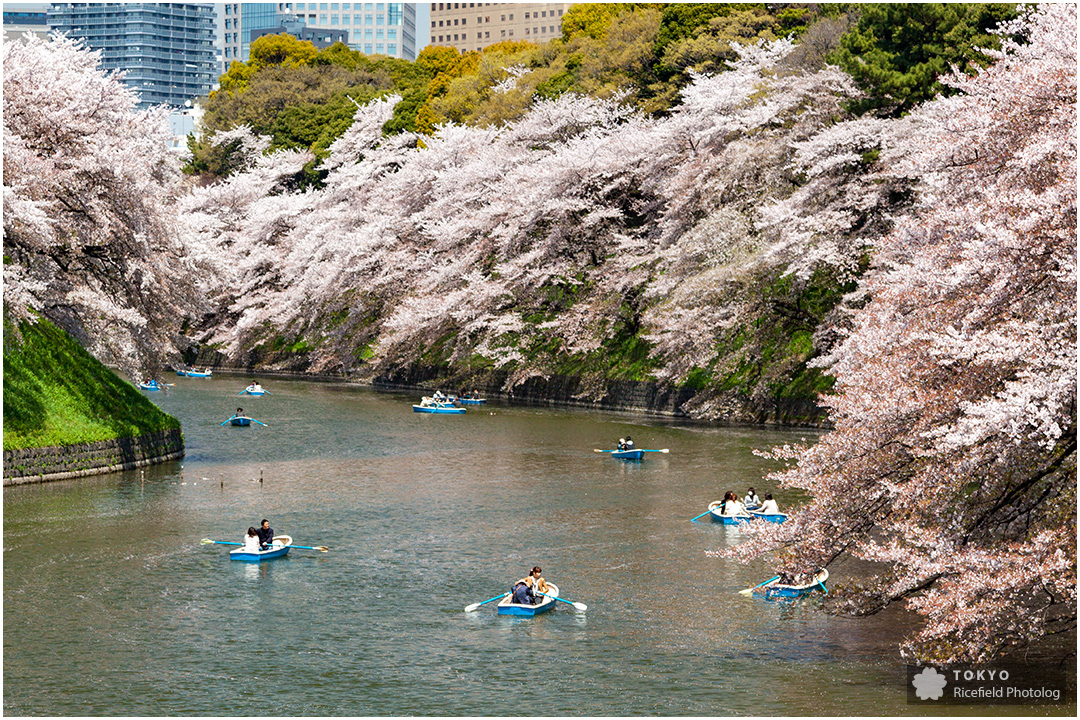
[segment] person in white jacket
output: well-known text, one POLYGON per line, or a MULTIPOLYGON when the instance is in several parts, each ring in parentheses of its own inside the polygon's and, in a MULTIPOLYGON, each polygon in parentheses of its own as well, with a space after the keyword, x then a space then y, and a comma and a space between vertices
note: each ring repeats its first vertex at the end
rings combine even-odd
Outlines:
POLYGON ((757 512, 764 514, 779 514, 780 512, 777 504, 770 493, 766 493, 764 501, 761 508, 757 512))
POLYGON ((249 527, 243 541, 244 550, 248 552, 258 552, 260 548, 260 539, 256 530, 254 527, 249 527))

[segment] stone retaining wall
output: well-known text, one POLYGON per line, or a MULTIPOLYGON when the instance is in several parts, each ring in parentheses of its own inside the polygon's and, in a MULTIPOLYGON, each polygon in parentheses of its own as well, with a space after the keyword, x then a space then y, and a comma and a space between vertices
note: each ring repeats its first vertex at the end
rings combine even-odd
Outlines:
POLYGON ((181 430, 173 429, 144 435, 70 446, 57 446, 4 451, 3 485, 11 485, 58 480, 132 469, 184 457, 184 445, 181 430))

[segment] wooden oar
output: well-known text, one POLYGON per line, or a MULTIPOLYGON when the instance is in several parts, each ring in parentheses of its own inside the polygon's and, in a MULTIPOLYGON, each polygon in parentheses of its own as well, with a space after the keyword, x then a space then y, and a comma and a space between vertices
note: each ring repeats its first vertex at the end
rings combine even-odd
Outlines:
POLYGON ((464 612, 471 612, 486 604, 506 597, 512 594, 509 592, 501 594, 484 601, 465 606, 464 612))
MULTIPOLYGON (((288 548, 316 550, 322 552, 328 552, 328 546, 308 546, 288 545, 288 548)), ((201 544, 214 544, 235 545, 239 546, 244 544, 239 542, 223 541, 217 541, 206 538, 201 540, 201 544)))
POLYGON ((581 611, 585 611, 589 608, 586 604, 578 602, 569 601, 557 596, 537 591, 541 595, 555 599, 555 600, 564 602, 573 606, 577 609, 581 611))
POLYGON ((779 574, 770 579, 751 588, 744 589, 739 591, 739 594, 750 595, 756 589, 772 582, 779 579, 779 574))

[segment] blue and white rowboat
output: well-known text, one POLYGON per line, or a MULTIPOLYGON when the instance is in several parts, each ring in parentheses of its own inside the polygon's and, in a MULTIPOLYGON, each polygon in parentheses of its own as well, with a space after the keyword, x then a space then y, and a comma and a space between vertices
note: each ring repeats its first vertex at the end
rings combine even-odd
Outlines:
POLYGON ((785 522, 788 516, 783 513, 764 513, 756 511, 751 511, 752 516, 756 519, 778 524, 785 522))
POLYGON ((557 586, 547 582, 547 596, 541 595, 542 601, 535 605, 513 603, 511 594, 498 603, 498 615, 514 615, 530 617, 548 612, 553 609, 557 602, 555 598, 560 594, 557 586))
POLYGON ((183 373, 188 377, 197 378, 212 378, 212 369, 204 372, 190 370, 183 373))
POLYGON ((148 391, 159 391, 161 387, 156 380, 150 380, 149 382, 139 383, 138 387, 143 390, 148 391))
POLYGON ((626 460, 639 460, 643 459, 645 450, 641 449, 630 449, 628 450, 616 450, 611 452, 611 457, 626 460))
POLYGON ((273 538, 270 549, 251 552, 241 548, 230 551, 230 559, 248 562, 258 562, 285 557, 288 553, 292 544, 292 540, 291 536, 285 535, 278 535, 273 538))
POLYGON ((424 413, 445 414, 466 414, 466 408, 455 407, 453 404, 447 403, 443 404, 418 405, 414 404, 412 407, 414 412, 424 413))
POLYGON ((266 394, 266 391, 259 385, 252 385, 244 389, 240 394, 246 394, 254 396, 262 396, 266 394))
POLYGON ((737 525, 744 524, 753 519, 753 516, 745 513, 737 515, 725 515, 721 513, 721 501, 710 502, 709 511, 710 519, 715 522, 718 522, 725 525, 737 525))
POLYGON ((462 405, 479 405, 486 404, 487 399, 477 398, 458 398, 457 402, 462 405))
POLYGON ((776 580, 754 589, 753 594, 762 595, 767 599, 782 598, 795 598, 807 595, 817 590, 828 592, 824 584, 829 576, 828 569, 822 568, 809 581, 799 584, 781 584, 776 580))
POLYGON ((249 426, 251 423, 251 418, 245 416, 231 417, 229 421, 233 426, 249 426))

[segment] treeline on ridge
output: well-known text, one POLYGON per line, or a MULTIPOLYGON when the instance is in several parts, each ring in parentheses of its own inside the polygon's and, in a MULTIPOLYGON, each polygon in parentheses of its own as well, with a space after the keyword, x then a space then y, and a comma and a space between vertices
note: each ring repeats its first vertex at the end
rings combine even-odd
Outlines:
POLYGON ((208 181, 229 175, 239 163, 237 142, 214 146, 212 134, 244 125, 271 138, 270 149, 309 149, 316 158, 297 179, 298 184, 320 183, 319 161, 327 156, 327 147, 351 125, 357 106, 392 93, 402 96, 384 133, 407 131, 430 135, 442 123, 497 126, 521 117, 535 101, 573 92, 604 98, 617 97, 642 112, 661 117, 681 102, 680 93, 695 73, 723 73, 737 55, 731 46, 791 36, 799 42, 799 51, 789 61, 796 69, 813 70, 828 62, 839 66, 852 76, 866 97, 852 103, 851 111, 895 118, 945 90, 936 79, 951 68, 989 64, 979 48, 997 47, 997 37, 988 32, 1000 22, 1016 17, 1016 5, 1004 3, 853 4, 757 3, 590 3, 571 6, 562 20, 562 36, 542 44, 519 39, 493 44, 479 52, 429 44, 413 62, 385 56, 367 56, 339 43, 323 51, 287 35, 264 36, 252 43, 249 61, 233 63, 205 104, 202 136, 189 138, 190 159, 185 170, 208 181), (509 79, 517 79, 508 89, 500 85, 509 79))

